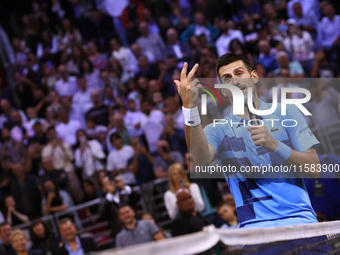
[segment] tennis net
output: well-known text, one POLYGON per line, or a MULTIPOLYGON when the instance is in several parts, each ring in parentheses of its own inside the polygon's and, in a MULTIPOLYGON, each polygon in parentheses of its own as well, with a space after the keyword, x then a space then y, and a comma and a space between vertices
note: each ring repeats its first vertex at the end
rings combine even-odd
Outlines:
POLYGON ((278 254, 291 255, 309 254, 313 255, 326 254, 340 254, 340 221, 329 222, 301 225, 293 226, 273 227, 254 229, 228 229, 224 230, 209 226, 202 231, 187 235, 173 238, 157 242, 151 242, 121 249, 114 249, 101 252, 100 255, 115 254, 133 255, 137 254, 156 255, 179 255, 190 254, 211 255, 215 254, 222 255, 231 255, 246 254, 253 255, 257 254, 262 255, 274 255, 278 254))

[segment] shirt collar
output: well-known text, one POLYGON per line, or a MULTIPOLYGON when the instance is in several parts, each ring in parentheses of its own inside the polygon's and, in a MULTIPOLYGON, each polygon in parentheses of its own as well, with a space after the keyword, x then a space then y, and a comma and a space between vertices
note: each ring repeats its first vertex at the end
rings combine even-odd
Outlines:
POLYGON ((69 242, 65 242, 65 248, 70 252, 75 252, 80 250, 81 249, 82 249, 79 237, 77 236, 76 235, 77 249, 78 250, 74 251, 72 250, 68 243, 69 242))
MULTIPOLYGON (((247 121, 248 121, 246 117, 244 117, 241 119, 238 115, 234 114, 233 113, 233 109, 232 109, 227 117, 228 118, 233 122, 231 123, 238 123, 236 127, 238 128, 240 126, 244 126, 243 123, 247 123, 247 121)), ((259 99, 259 110, 264 110, 269 109, 268 104, 263 102, 263 101, 259 99)), ((264 117, 259 115, 257 115, 257 118, 261 120, 265 118, 264 117)))

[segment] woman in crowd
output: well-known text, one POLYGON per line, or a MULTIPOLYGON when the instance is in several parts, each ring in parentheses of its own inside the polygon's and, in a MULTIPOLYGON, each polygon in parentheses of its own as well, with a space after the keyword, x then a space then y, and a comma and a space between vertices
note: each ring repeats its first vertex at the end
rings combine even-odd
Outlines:
POLYGON ((27 247, 26 247, 28 242, 27 238, 24 232, 20 230, 14 230, 11 234, 9 239, 10 241, 10 243, 15 251, 16 251, 17 255, 44 255, 43 251, 41 250, 37 250, 27 249, 27 247))
POLYGON ((16 207, 16 202, 13 196, 9 195, 10 196, 5 197, 4 201, 5 205, 4 213, 6 218, 6 221, 13 226, 15 226, 29 221, 29 217, 22 212, 19 212, 17 208, 16 207))
POLYGON ((205 205, 198 185, 194 183, 190 183, 186 174, 183 166, 179 163, 175 163, 169 166, 168 173, 170 190, 166 191, 164 195, 164 200, 167 211, 170 218, 173 219, 175 218, 178 212, 176 193, 179 189, 184 188, 189 188, 192 195, 195 203, 195 212, 203 212, 205 205))
POLYGON ((58 247, 60 242, 59 238, 58 238, 52 234, 47 224, 41 220, 37 219, 32 222, 29 229, 30 237, 32 244, 31 250, 42 250, 44 251, 46 255, 49 254, 56 254, 55 251, 58 247))

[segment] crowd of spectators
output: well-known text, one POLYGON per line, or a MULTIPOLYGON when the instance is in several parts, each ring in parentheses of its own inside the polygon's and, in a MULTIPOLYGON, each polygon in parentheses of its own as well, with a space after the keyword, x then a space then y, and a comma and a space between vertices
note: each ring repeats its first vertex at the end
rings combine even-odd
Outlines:
MULTIPOLYGON (((26 245, 27 237, 21 232, 13 232, 5 241, 2 237, 5 227, 13 226, 67 209, 77 204, 99 198, 104 198, 100 207, 86 210, 86 217, 99 212, 109 223, 113 237, 117 237, 116 246, 121 247, 151 240, 159 240, 170 235, 181 235, 201 230, 210 221, 200 214, 207 208, 207 198, 214 207, 222 200, 210 199, 216 195, 211 185, 203 182, 193 183, 188 180, 184 169, 189 170, 190 158, 185 142, 183 113, 173 80, 179 78, 181 68, 186 61, 191 66, 200 63, 197 76, 203 78, 216 78, 215 65, 218 57, 229 51, 245 55, 262 78, 323 78, 316 82, 311 82, 307 87, 312 92, 312 101, 307 105, 313 117, 308 120, 310 125, 316 128, 324 127, 327 123, 339 121, 339 99, 340 85, 331 79, 340 77, 340 10, 338 1, 299 0, 274 0, 270 1, 246 0, 158 0, 79 0, 75 1, 57 0, 52 1, 34 0, 21 2, 17 0, 0 3, 0 55, 2 62, 0 69, 0 123, 1 135, 0 158, 0 199, 3 205, 0 214, 0 221, 7 221, 0 229, 0 237, 6 246, 19 237, 26 245), (133 211, 140 198, 131 187, 139 185, 146 200, 154 194, 152 181, 169 177, 169 189, 164 196, 166 210, 173 221, 170 234, 166 234, 155 222, 137 220, 133 211), (131 230, 136 232, 135 242, 129 238, 131 230), (150 235, 138 236, 138 232, 150 235)), ((65 240, 61 254, 86 246, 76 235, 76 227, 81 228, 78 215, 74 214, 71 219, 61 220, 60 233, 65 240)), ((43 240, 51 235, 43 222, 33 221, 31 234, 35 247, 46 251, 53 248, 43 246, 43 240)), ((224 228, 238 226, 234 204, 226 199, 217 209, 225 223, 224 228)), ((272 86, 265 83, 259 85, 259 98, 270 101, 272 86)), ((157 210, 151 201, 146 207, 157 221, 157 210)), ((281 81, 281 86, 300 86, 281 81)), ((60 241, 53 238, 52 246, 60 241)), ((339 132, 336 127, 329 132, 339 132)))

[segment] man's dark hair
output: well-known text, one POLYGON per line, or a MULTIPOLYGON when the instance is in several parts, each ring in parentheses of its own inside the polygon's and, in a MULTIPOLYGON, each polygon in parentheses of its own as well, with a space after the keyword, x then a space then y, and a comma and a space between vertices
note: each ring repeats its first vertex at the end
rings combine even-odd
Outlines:
POLYGON ((122 139, 121 135, 117 133, 114 133, 110 135, 110 140, 112 143, 113 138, 118 139, 122 139))
POLYGON ((71 222, 73 225, 74 223, 71 218, 65 217, 66 218, 62 218, 59 222, 59 226, 60 226, 68 222, 71 222))
POLYGON ((243 55, 230 52, 228 52, 220 57, 216 65, 216 71, 219 78, 220 80, 221 78, 219 74, 219 69, 224 66, 228 65, 234 62, 241 60, 244 64, 249 72, 250 73, 253 69, 248 59, 243 56, 243 55))
POLYGON ((119 205, 118 208, 118 212, 121 208, 128 207, 132 210, 135 210, 131 207, 132 206, 127 203, 123 203, 119 205))
POLYGON ((45 233, 46 237, 49 237, 51 233, 49 226, 43 221, 42 220, 38 218, 39 219, 34 219, 31 224, 29 228, 29 232, 30 238, 33 244, 37 244, 40 240, 41 239, 37 236, 33 230, 34 227, 39 224, 42 224, 45 230, 45 233))

